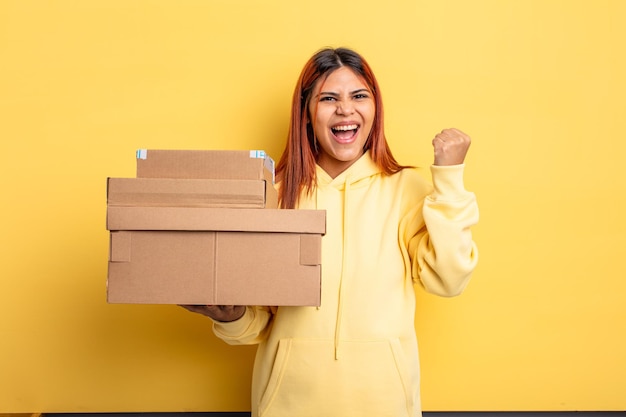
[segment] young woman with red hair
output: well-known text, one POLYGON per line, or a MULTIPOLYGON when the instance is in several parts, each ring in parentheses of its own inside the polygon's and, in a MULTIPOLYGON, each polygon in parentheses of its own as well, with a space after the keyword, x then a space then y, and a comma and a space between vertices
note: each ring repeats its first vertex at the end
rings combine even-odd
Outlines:
POLYGON ((478 221, 478 210, 474 194, 465 190, 463 183, 464 161, 471 139, 458 129, 445 129, 433 138, 434 162, 431 167, 432 183, 425 180, 413 168, 401 166, 393 157, 384 135, 383 108, 379 86, 369 65, 357 52, 344 48, 319 50, 307 63, 298 80, 293 97, 291 120, 286 148, 277 166, 280 202, 283 208, 320 209, 327 211, 327 230, 322 247, 322 299, 320 307, 224 306, 186 306, 190 310, 212 317, 214 334, 231 344, 258 344, 252 384, 252 417, 332 417, 367 416, 386 417, 417 416, 421 415, 418 351, 414 324, 415 304, 414 284, 418 283, 431 293, 448 297, 460 294, 464 289, 477 262, 477 251, 469 228, 478 221))

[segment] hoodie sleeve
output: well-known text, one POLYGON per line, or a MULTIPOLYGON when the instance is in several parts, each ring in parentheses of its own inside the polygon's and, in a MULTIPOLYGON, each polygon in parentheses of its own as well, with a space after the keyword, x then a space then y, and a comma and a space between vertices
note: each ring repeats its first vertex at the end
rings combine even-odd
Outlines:
POLYGON ((409 250, 413 255, 412 270, 413 278, 421 283, 428 292, 442 296, 450 297, 462 294, 477 263, 478 255, 476 246, 472 239, 470 228, 478 222, 478 208, 474 194, 465 190, 463 182, 464 164, 451 166, 431 166, 433 192, 425 198, 422 213, 426 230, 419 233, 410 241, 409 250))
POLYGON ((213 330, 215 335, 227 343, 233 345, 246 345, 257 344, 265 339, 270 328, 273 315, 273 310, 269 307, 251 307, 249 306, 242 317, 237 320, 230 322, 223 322, 213 321, 213 330))

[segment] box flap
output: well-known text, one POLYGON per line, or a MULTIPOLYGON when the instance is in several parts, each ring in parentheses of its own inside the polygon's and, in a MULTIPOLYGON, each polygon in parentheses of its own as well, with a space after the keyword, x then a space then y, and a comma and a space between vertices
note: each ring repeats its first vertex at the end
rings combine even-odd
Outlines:
POLYGON ((215 150, 142 150, 137 151, 137 178, 144 178, 233 179, 249 179, 253 180, 266 179, 274 183, 274 161, 263 151, 215 150))
POLYGON ((119 231, 115 232, 110 232, 110 245, 109 258, 110 262, 130 262, 131 258, 131 233, 123 231, 119 231))
POLYGON ((107 206, 107 230, 169 230, 212 231, 276 232, 325 234, 326 226, 326 212, 321 210, 271 209, 231 208, 165 207, 129 207, 107 206))
POLYGON ((300 265, 321 265, 321 236, 312 234, 301 234, 300 237, 300 265))

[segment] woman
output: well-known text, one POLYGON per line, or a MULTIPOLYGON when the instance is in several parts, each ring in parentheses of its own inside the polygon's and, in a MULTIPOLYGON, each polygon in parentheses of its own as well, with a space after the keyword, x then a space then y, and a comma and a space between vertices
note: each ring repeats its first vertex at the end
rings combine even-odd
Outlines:
POLYGON ((190 310, 212 317, 214 333, 229 344, 259 344, 254 368, 252 390, 252 415, 260 417, 398 416, 417 416, 421 415, 418 353, 414 322, 415 302, 414 283, 419 283, 429 292, 443 296, 455 296, 463 291, 477 262, 477 253, 469 228, 478 221, 478 211, 474 195, 463 188, 464 159, 471 139, 457 129, 445 129, 433 139, 434 163, 431 168, 433 185, 426 181, 413 169, 399 165, 390 151, 383 132, 383 106, 377 82, 369 66, 361 56, 352 50, 340 48, 319 50, 305 65, 294 92, 290 128, 286 148, 276 168, 282 208, 322 209, 327 211, 327 230, 322 247, 322 307, 187 306, 190 310))

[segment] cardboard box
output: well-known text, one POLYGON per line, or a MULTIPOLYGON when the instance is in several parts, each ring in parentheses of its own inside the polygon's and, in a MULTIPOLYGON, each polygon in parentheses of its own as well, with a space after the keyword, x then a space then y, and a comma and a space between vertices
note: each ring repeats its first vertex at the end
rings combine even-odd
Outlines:
POLYGON ((137 178, 109 178, 107 184, 107 228, 110 232, 110 247, 107 292, 108 303, 172 304, 278 305, 300 305, 319 306, 321 296, 321 240, 325 230, 325 212, 313 210, 278 210, 278 197, 274 185, 274 162, 262 151, 223 151, 141 150, 137 153, 137 178))
POLYGON ((265 180, 229 179, 180 179, 158 178, 107 178, 107 205, 112 206, 155 206, 188 207, 273 208, 278 208, 278 198, 277 191, 272 186, 268 187, 265 180))
POLYGON ((319 306, 321 297, 321 242, 325 229, 325 211, 233 208, 167 207, 138 207, 108 206, 107 211, 107 229, 111 231, 109 268, 107 292, 109 303, 174 304, 252 305, 290 305, 319 306))
POLYGON ((141 178, 219 179, 244 179, 261 180, 265 179, 272 183, 274 182, 274 160, 263 151, 256 150, 151 150, 142 149, 137 151, 137 166, 136 177, 141 178))
MULTIPOLYGON (((186 179, 233 180, 263 181, 265 188, 266 207, 273 208, 278 206, 277 192, 274 188, 274 160, 263 151, 259 150, 152 150, 142 149, 137 151, 137 157, 136 174, 137 178, 186 179)), ((230 183, 237 187, 243 187, 242 183, 230 183)))

